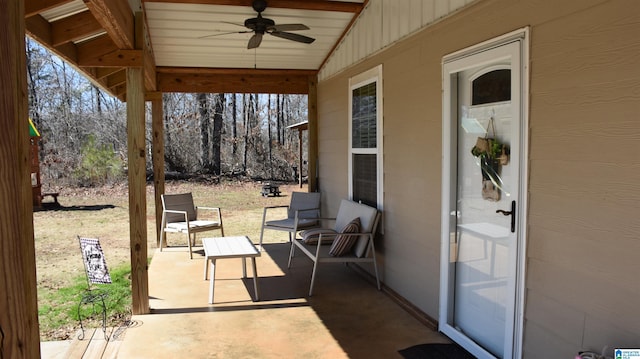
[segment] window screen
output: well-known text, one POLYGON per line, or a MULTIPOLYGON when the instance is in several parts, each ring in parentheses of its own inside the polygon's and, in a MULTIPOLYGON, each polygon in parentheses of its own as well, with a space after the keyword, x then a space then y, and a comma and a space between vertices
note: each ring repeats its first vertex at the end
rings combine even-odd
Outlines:
POLYGON ((353 201, 361 201, 365 204, 376 207, 377 203, 377 155, 373 154, 354 154, 352 159, 353 167, 353 201))

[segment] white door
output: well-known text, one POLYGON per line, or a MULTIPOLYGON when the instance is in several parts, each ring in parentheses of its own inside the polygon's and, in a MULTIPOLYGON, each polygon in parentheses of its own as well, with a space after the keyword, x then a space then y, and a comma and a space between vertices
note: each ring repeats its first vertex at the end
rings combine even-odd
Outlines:
POLYGON ((522 275, 522 240, 524 236, 522 216, 523 172, 522 166, 524 119, 522 75, 522 44, 520 40, 513 41, 444 62, 444 137, 445 147, 443 184, 443 237, 440 330, 478 357, 510 358, 515 356, 519 335, 519 293, 522 275))

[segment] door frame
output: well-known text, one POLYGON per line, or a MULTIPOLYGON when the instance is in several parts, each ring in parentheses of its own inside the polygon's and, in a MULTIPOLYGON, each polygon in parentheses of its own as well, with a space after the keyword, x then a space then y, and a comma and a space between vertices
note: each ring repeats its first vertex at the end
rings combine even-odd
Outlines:
POLYGON ((506 34, 445 56, 442 61, 443 114, 442 121, 443 130, 442 137, 443 148, 442 179, 441 250, 439 320, 439 330, 479 358, 494 358, 491 354, 449 324, 452 303, 448 298, 453 298, 451 282, 455 279, 449 275, 450 259, 450 233, 455 233, 456 225, 452 215, 456 210, 455 204, 457 168, 457 101, 452 101, 452 94, 457 92, 457 84, 451 81, 451 75, 460 71, 446 72, 445 65, 454 61, 514 42, 520 42, 520 136, 519 179, 520 183, 518 203, 517 230, 519 241, 517 249, 517 264, 514 323, 511 357, 518 358, 522 356, 522 348, 524 321, 526 255, 528 192, 528 156, 529 90, 529 28, 525 27, 506 34))

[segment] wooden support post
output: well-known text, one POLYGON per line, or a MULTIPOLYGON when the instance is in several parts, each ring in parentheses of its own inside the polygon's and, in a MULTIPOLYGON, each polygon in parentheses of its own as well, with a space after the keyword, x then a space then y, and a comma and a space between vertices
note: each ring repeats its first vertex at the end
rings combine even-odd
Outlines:
POLYGON ((160 99, 156 99, 152 100, 152 147, 152 157, 154 177, 155 208, 156 228, 156 237, 157 245, 159 248, 160 242, 160 236, 162 212, 162 207, 161 196, 165 191, 164 160, 164 135, 163 112, 163 105, 162 98, 160 95, 160 99))
POLYGON ((24 1, 0 1, 0 21, 3 25, 3 30, 0 34, 0 95, 0 132, 4 138, 0 142, 0 225, 0 358, 39 358, 40 354, 34 236, 32 205, 32 192, 30 180, 30 144, 29 140, 25 48, 24 1))
POLYGON ((132 314, 144 314, 149 313, 147 250, 146 187, 146 165, 144 81, 142 68, 127 68, 127 121, 128 143, 128 178, 129 200, 130 236, 131 266, 132 306, 132 314))
POLYGON ((317 76, 309 76, 308 107, 308 157, 308 192, 314 192, 319 191, 318 176, 318 126, 317 122, 318 118, 317 109, 317 76))

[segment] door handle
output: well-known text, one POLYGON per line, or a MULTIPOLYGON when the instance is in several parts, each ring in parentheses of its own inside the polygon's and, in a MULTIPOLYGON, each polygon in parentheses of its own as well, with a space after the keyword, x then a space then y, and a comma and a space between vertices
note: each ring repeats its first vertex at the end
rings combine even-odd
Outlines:
POLYGON ((511 232, 515 234, 515 229, 516 209, 516 202, 514 199, 511 203, 511 211, 501 210, 503 209, 496 210, 496 213, 502 214, 505 216, 511 216, 511 232))

